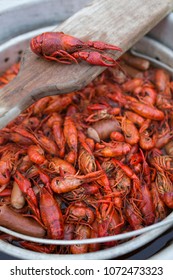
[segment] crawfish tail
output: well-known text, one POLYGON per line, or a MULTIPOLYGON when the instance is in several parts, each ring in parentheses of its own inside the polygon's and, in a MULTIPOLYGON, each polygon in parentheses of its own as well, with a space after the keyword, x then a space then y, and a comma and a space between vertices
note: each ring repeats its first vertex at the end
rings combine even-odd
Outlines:
POLYGON ((156 107, 150 106, 146 104, 134 101, 130 101, 129 104, 129 108, 140 115, 140 116, 153 120, 160 121, 164 119, 164 114, 160 109, 159 111, 156 107))

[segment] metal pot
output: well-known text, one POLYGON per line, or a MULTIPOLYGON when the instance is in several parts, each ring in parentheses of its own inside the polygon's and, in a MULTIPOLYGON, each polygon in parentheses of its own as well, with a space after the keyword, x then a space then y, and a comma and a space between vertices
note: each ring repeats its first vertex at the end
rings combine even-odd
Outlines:
MULTIPOLYGON (((6 30, 2 27, 0 32, 3 33, 2 40, 3 44, 0 45, 0 63, 1 67, 0 72, 3 71, 20 58, 22 53, 28 44, 28 40, 36 34, 38 34, 44 30, 52 30, 53 28, 52 23, 57 25, 58 21, 54 12, 52 20, 51 10, 52 11, 58 10, 57 7, 62 1, 31 1, 27 1, 26 5, 14 8, 12 13, 19 14, 22 12, 27 14, 28 10, 27 9, 29 5, 31 15, 34 16, 35 7, 34 4, 39 6, 40 2, 43 2, 48 5, 48 2, 55 6, 51 9, 46 11, 51 14, 50 19, 45 20, 43 10, 39 15, 39 25, 38 23, 38 19, 32 21, 32 26, 26 23, 29 23, 28 17, 24 17, 25 27, 25 31, 21 22, 17 21, 15 23, 15 31, 10 18, 10 24, 12 24, 12 31, 8 32, 8 35, 5 35, 6 30), (43 26, 44 20, 46 24, 42 29, 37 29, 37 27, 43 26), (12 38, 12 34, 20 36, 12 38)), ((53 259, 51 260, 70 259, 110 259, 118 257, 128 253, 150 242, 159 236, 169 228, 170 228, 173 223, 173 212, 163 221, 165 222, 147 228, 148 232, 142 233, 142 230, 139 236, 134 239, 125 242, 120 245, 107 249, 95 252, 77 255, 62 255, 44 254, 31 251, 17 247, 0 240, 0 250, 12 256, 24 259, 53 259)), ((143 55, 147 55, 153 59, 153 57, 158 61, 160 61, 168 65, 168 70, 173 73, 172 69, 173 65, 173 51, 172 53, 173 45, 172 46, 173 39, 172 29, 173 21, 173 14, 165 19, 146 36, 135 45, 132 49, 133 52, 139 52, 143 55)), ((75 12, 87 3, 87 0, 79 1, 80 5, 75 5, 76 1, 74 0, 69 3, 71 3, 70 10, 65 1, 59 6, 60 8, 58 18, 60 22, 71 14, 75 12)), ((4 19, 7 21, 4 14, 4 19)), ((9 9, 7 13, 10 13, 9 9)))

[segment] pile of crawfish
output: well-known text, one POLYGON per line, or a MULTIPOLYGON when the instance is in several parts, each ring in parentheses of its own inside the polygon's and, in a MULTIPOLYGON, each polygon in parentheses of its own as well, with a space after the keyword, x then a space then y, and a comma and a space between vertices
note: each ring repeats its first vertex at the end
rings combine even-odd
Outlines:
MULTIPOLYGON (((162 220, 170 213, 173 206, 173 84, 169 73, 162 69, 154 68, 147 60, 135 57, 127 53, 121 57, 120 65, 108 69, 82 90, 63 95, 44 97, 32 105, 0 131, 0 225, 21 233, 41 238, 72 240, 110 236, 142 228, 162 220)), ((96 251, 116 245, 123 241, 115 241, 102 243, 63 246, 51 245, 45 245, 21 240, 1 232, 0 238, 27 249, 45 253, 66 254, 77 254, 96 251)), ((0 88, 8 83, 18 72, 19 64, 15 64, 0 77, 0 88)))

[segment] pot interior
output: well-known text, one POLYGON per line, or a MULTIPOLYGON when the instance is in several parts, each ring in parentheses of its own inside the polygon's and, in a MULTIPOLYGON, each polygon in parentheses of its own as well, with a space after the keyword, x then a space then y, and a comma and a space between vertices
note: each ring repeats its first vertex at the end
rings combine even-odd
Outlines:
MULTIPOLYGON (((120 245, 101 251, 78 255, 61 255, 43 254, 16 247, 17 246, 12 245, 0 240, 0 250, 13 256, 18 257, 20 256, 23 259, 108 259, 115 258, 128 253, 150 242, 167 230, 172 224, 169 224, 165 226, 149 232, 151 233, 145 233, 140 235, 134 239, 123 243, 120 245)), ((138 55, 146 56, 150 58, 153 63, 157 64, 160 63, 160 67, 165 67, 173 76, 173 57, 172 50, 160 43, 148 37, 145 37, 137 43, 132 49, 132 52, 137 53, 141 53, 138 55)), ((23 53, 28 46, 30 38, 42 32, 42 29, 38 29, 12 39, 6 43, 0 46, 0 63, 1 67, 0 72, 4 72, 8 68, 14 63, 19 61, 23 53)), ((46 31, 52 30, 55 26, 51 26, 43 29, 46 31)), ((173 218, 173 212, 168 216, 173 218)))

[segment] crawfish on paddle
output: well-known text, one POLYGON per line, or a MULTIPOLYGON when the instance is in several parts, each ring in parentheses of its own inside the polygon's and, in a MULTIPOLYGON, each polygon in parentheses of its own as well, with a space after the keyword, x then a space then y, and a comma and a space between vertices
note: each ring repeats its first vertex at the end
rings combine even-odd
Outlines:
POLYGON ((43 58, 61 63, 67 64, 76 63, 80 60, 84 60, 90 64, 102 66, 116 66, 117 62, 112 58, 110 56, 101 54, 99 51, 110 50, 121 51, 122 48, 99 41, 90 41, 84 42, 79 39, 69 35, 65 34, 62 32, 45 32, 33 38, 30 43, 31 50, 36 54, 43 57, 43 58))

